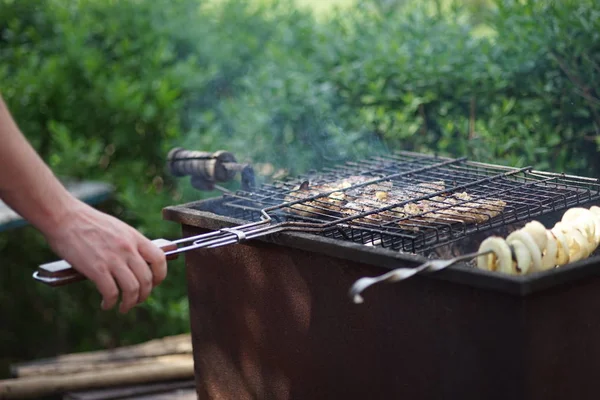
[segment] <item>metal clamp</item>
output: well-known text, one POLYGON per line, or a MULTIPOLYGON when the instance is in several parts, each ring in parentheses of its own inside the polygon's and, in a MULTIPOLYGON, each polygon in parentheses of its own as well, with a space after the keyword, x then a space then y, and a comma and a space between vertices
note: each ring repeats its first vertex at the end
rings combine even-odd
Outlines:
POLYGON ((231 233, 237 236, 239 242, 246 240, 246 233, 243 231, 233 228, 224 228, 220 230, 227 233, 231 233))

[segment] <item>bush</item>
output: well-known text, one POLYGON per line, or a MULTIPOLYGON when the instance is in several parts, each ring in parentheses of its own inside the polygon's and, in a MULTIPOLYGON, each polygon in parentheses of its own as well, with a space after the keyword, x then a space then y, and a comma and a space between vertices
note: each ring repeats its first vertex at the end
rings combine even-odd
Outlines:
MULTIPOLYGON (((0 89, 23 130, 58 174, 66 177, 105 180, 117 186, 116 199, 104 208, 152 237, 177 237, 179 227, 161 221, 160 210, 165 205, 216 195, 194 191, 186 180, 175 182, 164 172, 164 156, 175 145, 211 151, 228 149, 244 160, 272 164, 271 171, 285 170, 289 175, 390 149, 436 152, 515 166, 523 165, 594 176, 600 172, 597 149, 600 126, 600 8, 595 1, 472 0, 461 6, 443 1, 360 1, 357 6, 318 17, 294 7, 290 1, 269 2, 169 0, 75 1, 0 0, 0 89)), ((6 354, 27 357, 54 352, 122 344, 188 329, 183 264, 171 263, 168 281, 156 290, 149 302, 128 316, 96 312, 98 296, 89 286, 56 291, 35 286, 19 267, 38 264, 53 258, 37 233, 26 228, 13 236, 0 236, 3 263, 2 304, 15 298, 15 288, 24 296, 8 311, 11 330, 0 333, 6 354), (50 333, 47 347, 33 345, 41 328, 50 333), (37 251, 16 251, 23 242, 37 251), (28 321, 19 320, 19 315, 31 315, 28 321)))
POLYGON ((225 147, 256 161, 270 161, 292 174, 351 158, 360 157, 383 148, 435 152, 483 161, 593 175, 600 173, 595 143, 600 125, 598 92, 598 14, 600 7, 593 2, 497 1, 493 2, 471 1, 469 6, 430 7, 430 2, 383 2, 368 0, 351 10, 344 9, 319 24, 311 15, 287 8, 284 3, 277 3, 260 26, 250 26, 241 37, 253 37, 254 32, 269 30, 268 39, 241 76, 230 77, 227 96, 214 97, 211 91, 201 93, 212 101, 192 110, 185 143, 193 147, 225 147))
MULTIPOLYGON (((599 57, 598 47, 599 7, 593 2, 498 2, 485 19, 494 36, 488 37, 476 36, 464 9, 457 8, 440 15, 419 6, 402 7, 386 17, 371 8, 358 12, 349 34, 335 40, 335 29, 327 36, 328 50, 320 52, 329 60, 326 67, 344 103, 361 114, 356 126, 367 124, 393 148, 441 152, 456 156, 465 155, 478 160, 521 166, 527 164, 537 167, 590 175, 598 173, 596 150, 587 140, 595 138, 599 128, 597 90, 599 57), (564 66, 559 60, 568 60, 576 65, 564 66), (579 88, 576 82, 588 82, 585 89, 579 88)), ((342 17, 336 26, 340 30, 349 23, 342 17)))

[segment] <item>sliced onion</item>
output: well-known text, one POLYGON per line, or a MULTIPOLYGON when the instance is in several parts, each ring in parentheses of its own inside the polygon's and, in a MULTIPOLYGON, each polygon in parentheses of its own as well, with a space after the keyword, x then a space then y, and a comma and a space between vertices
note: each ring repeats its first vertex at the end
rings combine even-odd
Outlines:
POLYGON ((546 242, 546 246, 543 252, 542 261, 542 270, 546 270, 554 268, 557 264, 556 261, 557 259, 558 245, 556 237, 548 230, 546 230, 547 241, 546 242))
POLYGON ((588 255, 592 253, 597 246, 595 238, 595 224, 593 214, 586 216, 582 216, 575 220, 569 223, 578 230, 581 231, 587 240, 587 244, 586 246, 589 251, 588 255))
POLYGON ((538 247, 533 239, 530 234, 522 230, 518 230, 513 232, 506 238, 506 242, 511 245, 513 241, 520 241, 525 245, 527 250, 530 254, 531 266, 532 271, 540 271, 542 268, 542 250, 538 247))
POLYGON ((593 220, 595 225, 595 229, 594 242, 596 247, 598 247, 600 244, 600 215, 592 214, 593 216, 593 220))
POLYGON ((589 243, 583 231, 580 227, 562 222, 560 222, 555 225, 555 229, 562 232, 567 239, 569 250, 569 261, 570 263, 578 261, 588 256, 591 252, 589 248, 589 243))
POLYGON ((550 232, 555 238, 557 242, 558 246, 557 254, 556 265, 564 265, 570 262, 569 255, 570 250, 569 248, 568 241, 564 234, 558 229, 557 230, 555 226, 550 232))
POLYGON ((584 214, 591 212, 588 209, 580 207, 575 207, 567 210, 563 215, 561 219, 561 221, 566 222, 576 219, 582 215, 586 215, 584 214))
POLYGON ((510 263, 512 264, 509 273, 518 275, 523 274, 527 274, 530 270, 532 262, 531 254, 527 246, 519 240, 515 239, 508 245, 513 248, 516 259, 516 262, 510 263))
POLYGON ((590 207, 590 212, 593 218, 595 225, 595 242, 596 246, 600 245, 600 207, 594 206, 590 207))
POLYGON ((561 220, 552 229, 548 230, 538 221, 528 222, 523 228, 512 233, 504 240, 498 237, 491 237, 482 242, 480 252, 493 251, 493 254, 478 257, 477 264, 478 268, 512 274, 525 274, 529 272, 542 271, 577 261, 590 256, 600 244, 600 206, 593 206, 589 209, 575 206, 564 213, 561 220))
POLYGON ((594 213, 596 215, 600 216, 600 207, 596 206, 593 206, 590 208, 590 212, 594 213))
POLYGON ((538 221, 532 221, 523 226, 522 230, 528 233, 532 238, 541 252, 546 246, 547 238, 546 227, 538 221))
POLYGON ((587 238, 591 245, 597 246, 596 235, 596 219, 593 212, 587 209, 579 207, 575 207, 568 210, 564 213, 561 222, 567 223, 574 226, 582 227, 587 238))
POLYGON ((510 271, 512 268, 512 262, 511 251, 508 245, 503 238, 493 236, 484 240, 479 247, 479 252, 483 253, 491 250, 492 253, 477 257, 477 267, 484 270, 495 271, 510 271))

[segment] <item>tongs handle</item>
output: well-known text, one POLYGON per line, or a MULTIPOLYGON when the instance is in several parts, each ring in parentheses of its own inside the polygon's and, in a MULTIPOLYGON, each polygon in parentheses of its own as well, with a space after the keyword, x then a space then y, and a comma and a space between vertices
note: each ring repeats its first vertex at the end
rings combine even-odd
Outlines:
MULTIPOLYGON (((33 274, 34 279, 50 286, 60 286, 82 281, 87 279, 85 276, 76 270, 65 260, 57 261, 40 265, 37 270, 33 274)), ((177 244, 171 241, 164 239, 157 239, 152 241, 154 244, 166 253, 177 249, 177 244)), ((167 254, 167 259, 170 260, 177 258, 177 254, 167 254)))

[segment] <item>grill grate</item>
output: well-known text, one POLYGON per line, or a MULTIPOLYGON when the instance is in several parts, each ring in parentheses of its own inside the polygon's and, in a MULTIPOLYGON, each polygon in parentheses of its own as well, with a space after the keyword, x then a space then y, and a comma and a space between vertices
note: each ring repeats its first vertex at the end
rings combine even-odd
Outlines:
POLYGON ((329 168, 297 178, 263 185, 253 192, 240 191, 225 195, 223 204, 230 216, 250 222, 260 221, 264 208, 275 221, 298 221, 320 224, 332 228, 320 233, 327 237, 417 254, 423 254, 439 246, 451 243, 474 233, 498 228, 599 199, 600 195, 600 183, 595 179, 551 173, 472 162, 465 158, 453 159, 406 152, 398 152, 393 154, 345 164, 337 168, 329 168), (360 204, 352 200, 361 190, 371 196, 377 191, 397 195, 392 202, 381 202, 378 206, 360 204), (321 185, 328 185, 349 178, 359 181, 342 189, 333 189, 317 194, 313 190, 299 196, 298 188, 305 181, 309 182, 309 188, 321 185), (499 199, 505 203, 501 209, 496 205, 499 199), (340 192, 345 196, 338 200, 340 192))

